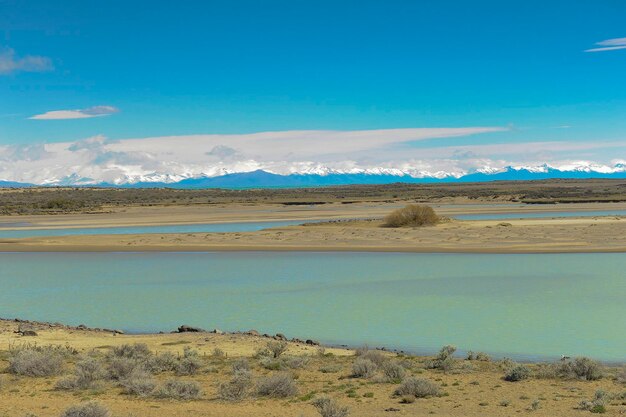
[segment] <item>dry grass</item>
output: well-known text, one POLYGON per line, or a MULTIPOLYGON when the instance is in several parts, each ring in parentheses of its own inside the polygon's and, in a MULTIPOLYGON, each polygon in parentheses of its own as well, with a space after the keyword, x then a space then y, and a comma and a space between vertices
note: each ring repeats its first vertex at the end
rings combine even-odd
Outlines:
MULTIPOLYGON (((0 378, 5 382, 0 390, 0 416, 21 417, 31 414, 40 417, 60 417, 69 406, 94 397, 116 417, 198 417, 213 415, 228 417, 259 416, 301 416, 344 417, 348 407, 352 416, 375 417, 385 414, 384 410, 401 410, 395 414, 425 417, 431 415, 461 417, 524 415, 537 403, 531 414, 536 417, 566 417, 604 408, 606 416, 619 416, 624 407, 623 386, 619 381, 621 367, 603 369, 606 378, 594 380, 552 373, 549 380, 539 378, 537 364, 525 364, 531 371, 529 378, 515 383, 505 383, 502 378, 505 371, 516 366, 508 362, 455 359, 455 370, 470 364, 475 368, 469 373, 445 372, 440 368, 429 369, 426 364, 432 360, 450 358, 452 349, 447 347, 436 357, 419 357, 365 349, 356 358, 353 351, 328 348, 320 353, 317 348, 289 342, 289 354, 276 359, 283 365, 293 362, 298 366, 287 373, 266 370, 253 355, 256 348, 265 348, 268 338, 241 335, 175 334, 130 336, 105 334, 101 332, 70 332, 41 330, 40 343, 50 336, 57 342, 61 336, 80 348, 82 355, 62 355, 64 374, 42 378, 2 373, 8 370, 9 353, 0 351, 0 378), (174 366, 184 357, 183 346, 190 346, 196 351, 203 370, 192 376, 178 377, 174 366), (70 391, 52 390, 61 379, 81 376, 88 381, 97 381, 97 387, 70 391), (103 377, 100 369, 107 370, 109 363, 121 359, 137 365, 126 378, 112 379, 107 371, 103 377), (351 367, 355 360, 366 360, 378 367, 370 380, 351 378, 351 367), (113 348, 134 340, 147 341, 149 349, 131 346, 118 349, 113 348), (226 355, 212 356, 215 347, 222 349, 226 355)), ((0 342, 5 334, 15 338, 12 327, 7 327, 7 333, 0 333, 0 342)), ((564 365, 559 361, 552 365, 556 369, 564 365)))
POLYGON ((412 227, 431 226, 439 223, 440 218, 430 206, 413 204, 410 204, 403 208, 394 211, 384 218, 383 227, 389 227, 393 228, 404 227, 412 227))

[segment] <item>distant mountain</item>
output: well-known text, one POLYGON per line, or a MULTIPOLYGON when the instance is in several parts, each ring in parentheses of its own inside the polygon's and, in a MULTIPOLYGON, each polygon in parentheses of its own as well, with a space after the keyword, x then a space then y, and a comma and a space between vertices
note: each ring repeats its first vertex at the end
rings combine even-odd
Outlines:
POLYGON ((236 173, 213 177, 190 178, 178 182, 168 183, 141 182, 133 184, 126 184, 121 186, 134 188, 161 187, 184 189, 219 188, 268 188, 291 187, 307 187, 360 184, 383 184, 403 182, 408 183, 424 183, 483 182, 511 180, 539 180, 556 178, 565 179, 611 178, 618 179, 626 179, 626 170, 608 173, 597 172, 592 170, 578 170, 564 171, 548 167, 530 169, 508 167, 504 170, 492 173, 477 172, 457 177, 449 175, 440 178, 430 177, 416 178, 406 174, 397 175, 360 173, 354 174, 347 173, 315 174, 298 174, 282 175, 271 173, 261 170, 243 173, 236 173))
POLYGON ((6 181, 0 180, 0 188, 20 188, 29 187, 33 186, 33 184, 23 183, 10 181, 6 181))
MULTIPOLYGON (((282 175, 260 170, 250 172, 232 173, 213 177, 203 176, 179 180, 167 175, 155 175, 146 178, 142 181, 134 182, 130 179, 115 184, 109 183, 98 183, 89 178, 84 178, 73 175, 43 184, 47 186, 108 187, 127 188, 165 188, 188 189, 219 188, 280 188, 364 184, 413 183, 450 183, 558 179, 582 179, 603 178, 626 179, 626 166, 619 164, 611 167, 581 164, 560 169, 545 165, 526 167, 508 167, 497 170, 488 168, 463 175, 455 175, 443 172, 435 174, 421 173, 412 175, 398 170, 376 170, 353 173, 330 171, 282 175)), ((23 187, 34 186, 31 184, 7 181, 0 181, 0 187, 23 187)))

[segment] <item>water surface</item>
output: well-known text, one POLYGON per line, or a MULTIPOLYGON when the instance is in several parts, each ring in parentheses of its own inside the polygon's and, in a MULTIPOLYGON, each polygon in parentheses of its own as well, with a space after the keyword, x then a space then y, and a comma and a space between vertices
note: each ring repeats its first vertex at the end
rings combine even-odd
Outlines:
POLYGON ((508 213, 489 213, 452 215, 451 217, 460 220, 493 220, 516 219, 558 218, 585 217, 616 216, 626 216, 626 210, 618 209, 614 210, 575 211, 560 211, 540 212, 508 213))
POLYGON ((244 252, 229 253, 0 253, 0 317, 17 317, 121 329, 134 332, 169 331, 182 324, 227 330, 244 330, 252 328, 269 333, 282 332, 291 337, 314 338, 328 343, 396 347, 415 352, 431 352, 444 344, 454 344, 461 348, 532 359, 569 355, 586 355, 605 360, 626 360, 626 254, 527 254, 519 255, 445 254, 244 252))
POLYGON ((215 223, 201 224, 160 225, 148 226, 108 227, 91 227, 40 229, 4 230, 0 227, 0 238, 20 238, 44 236, 92 235, 128 234, 175 233, 244 232, 256 231, 269 228, 301 224, 305 222, 304 220, 294 220, 290 221, 272 221, 250 222, 215 223))

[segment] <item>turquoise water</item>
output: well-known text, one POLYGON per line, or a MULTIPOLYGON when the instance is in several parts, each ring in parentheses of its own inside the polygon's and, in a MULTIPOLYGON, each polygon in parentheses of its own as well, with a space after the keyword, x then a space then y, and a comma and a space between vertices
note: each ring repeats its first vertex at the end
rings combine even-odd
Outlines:
POLYGON ((494 213, 468 214, 452 215, 451 217, 460 220, 493 220, 516 219, 549 218, 560 217, 558 218, 581 217, 612 216, 626 216, 626 210, 615 210, 580 211, 565 211, 543 212, 510 213, 494 213))
POLYGON ((244 330, 252 328, 268 333, 283 332, 290 337, 311 338, 334 344, 384 346, 422 353, 434 351, 443 344, 454 344, 464 350, 479 350, 529 359, 546 358, 564 355, 585 355, 605 360, 626 360, 626 254, 551 254, 539 255, 445 254, 245 252, 230 253, 0 253, 0 317, 17 317, 121 329, 134 332, 169 331, 182 324, 227 330, 244 330))
MULTIPOLYGON (((44 229, 3 230, 0 223, 0 238, 21 238, 43 236, 91 235, 116 234, 137 234, 160 233, 197 233, 220 232, 245 232, 261 230, 268 228, 302 224, 304 220, 294 220, 292 221, 279 221, 245 222, 201 224, 167 225, 145 226, 119 227, 94 227, 72 228, 44 229)), ((4 226, 7 227, 16 227, 15 224, 9 224, 13 226, 4 226)))

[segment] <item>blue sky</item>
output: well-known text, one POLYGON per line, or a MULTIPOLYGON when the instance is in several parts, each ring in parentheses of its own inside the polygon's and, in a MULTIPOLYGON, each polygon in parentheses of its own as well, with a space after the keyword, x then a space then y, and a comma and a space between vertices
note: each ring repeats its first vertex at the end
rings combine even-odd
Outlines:
MULTIPOLYGON (((626 1, 564 1, 187 1, 174 3, 163 1, 0 1, 0 145, 28 147, 106 137, 106 141, 171 136, 172 146, 188 146, 184 136, 244 134, 269 131, 320 130, 359 131, 377 129, 504 127, 493 133, 438 137, 402 142, 403 149, 412 149, 411 161, 421 160, 439 147, 561 142, 565 149, 546 152, 544 161, 536 155, 483 155, 499 164, 584 160, 610 165, 626 157, 626 48, 626 1), (570 151, 568 145, 585 145, 609 141, 612 146, 570 151), (50 120, 79 114, 97 117, 50 120), (584 52, 597 47, 604 51, 584 52)), ((273 160, 269 155, 245 155, 245 159, 273 160)), ((402 162, 391 152, 385 167, 402 162)), ((306 162, 323 162, 330 159, 312 156, 306 162)), ((212 167, 196 167, 193 175, 203 173, 212 167)), ((14 165, 11 176, 20 176, 14 170, 30 168, 14 165)), ((150 152, 150 142, 145 142, 145 152, 150 152)))

